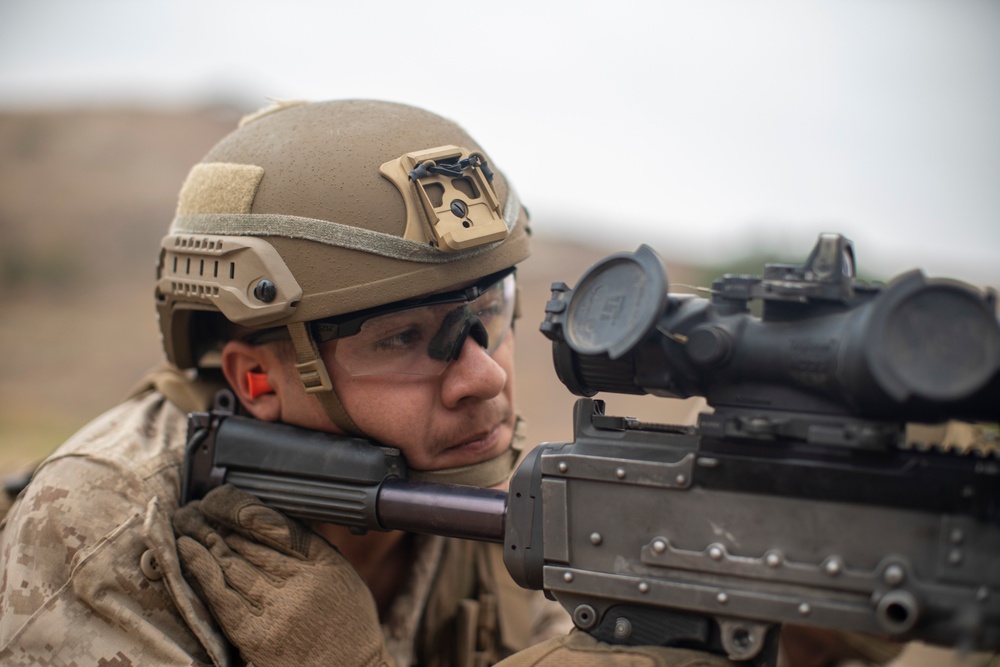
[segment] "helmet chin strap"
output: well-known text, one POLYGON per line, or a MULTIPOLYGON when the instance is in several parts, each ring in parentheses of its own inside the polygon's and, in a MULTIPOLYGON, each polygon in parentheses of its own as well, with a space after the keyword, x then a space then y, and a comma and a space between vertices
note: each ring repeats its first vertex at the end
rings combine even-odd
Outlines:
MULTIPOLYGON (((346 434, 371 440, 356 424, 347 413, 333 388, 331 379, 313 338, 305 323, 291 323, 288 328, 296 355, 296 367, 306 392, 315 396, 333 423, 346 434)), ((428 471, 408 470, 407 478, 421 481, 481 487, 493 487, 505 482, 518 462, 520 454, 520 419, 518 419, 513 440, 510 447, 498 456, 475 464, 448 469, 428 471)), ((463 341, 470 331, 468 326, 462 337, 463 341)))
POLYGON ((333 388, 332 382, 314 339, 305 323, 298 322, 287 325, 296 355, 296 367, 306 392, 315 396, 332 422, 344 433, 352 436, 368 438, 347 413, 333 388))

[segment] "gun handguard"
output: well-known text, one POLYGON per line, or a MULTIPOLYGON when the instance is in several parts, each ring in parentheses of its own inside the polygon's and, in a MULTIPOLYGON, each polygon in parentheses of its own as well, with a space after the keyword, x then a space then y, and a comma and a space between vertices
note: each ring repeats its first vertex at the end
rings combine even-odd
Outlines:
MULTIPOLYGON (((503 542, 506 492, 405 480, 406 464, 398 449, 374 445, 371 441, 235 416, 225 410, 189 414, 187 447, 182 480, 182 504, 202 497, 212 489, 228 482, 254 495, 267 504, 296 518, 344 525, 361 532, 365 530, 401 530, 498 542, 503 542)), ((223 401, 231 405, 231 396, 223 401)))

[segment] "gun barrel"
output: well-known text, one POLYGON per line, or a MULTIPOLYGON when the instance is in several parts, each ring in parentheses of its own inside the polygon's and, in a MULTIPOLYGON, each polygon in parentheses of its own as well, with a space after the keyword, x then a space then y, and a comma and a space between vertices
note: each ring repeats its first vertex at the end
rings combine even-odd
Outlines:
POLYGON ((399 478, 389 478, 382 483, 377 500, 377 510, 379 523, 383 528, 500 543, 504 541, 507 495, 505 491, 474 487, 423 482, 399 478))

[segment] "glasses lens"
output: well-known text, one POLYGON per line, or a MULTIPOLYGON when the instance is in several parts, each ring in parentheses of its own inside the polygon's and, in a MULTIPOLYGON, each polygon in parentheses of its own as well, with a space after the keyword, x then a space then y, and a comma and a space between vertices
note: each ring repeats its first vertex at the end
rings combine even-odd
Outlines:
POLYGON ((357 334, 337 340, 335 360, 353 376, 384 374, 431 376, 440 374, 451 360, 457 357, 467 335, 479 341, 485 332, 486 351, 491 355, 510 331, 513 318, 515 294, 514 275, 509 275, 486 290, 472 301, 463 304, 447 303, 413 307, 376 316, 365 321, 357 334), (476 334, 478 326, 483 330, 476 334))

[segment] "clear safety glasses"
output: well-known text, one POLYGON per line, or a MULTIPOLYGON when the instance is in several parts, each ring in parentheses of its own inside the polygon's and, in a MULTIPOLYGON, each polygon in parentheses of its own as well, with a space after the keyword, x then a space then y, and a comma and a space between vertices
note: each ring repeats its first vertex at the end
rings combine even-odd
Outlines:
MULTIPOLYGON (((470 336, 491 355, 511 331, 515 307, 515 270, 511 268, 484 278, 472 286, 415 300, 400 302, 364 311, 312 321, 309 325, 317 343, 338 339, 334 354, 335 362, 353 376, 384 374, 423 376, 438 376, 451 361, 458 358, 466 340, 470 336)), ((251 337, 251 342, 257 343, 276 339, 278 331, 251 337)))

